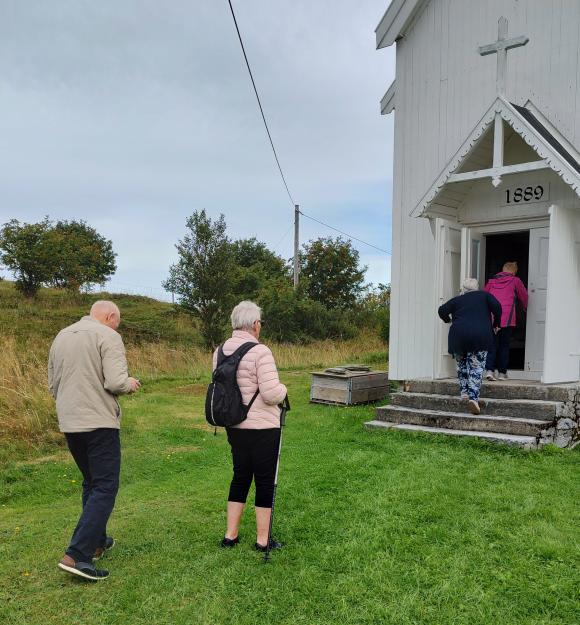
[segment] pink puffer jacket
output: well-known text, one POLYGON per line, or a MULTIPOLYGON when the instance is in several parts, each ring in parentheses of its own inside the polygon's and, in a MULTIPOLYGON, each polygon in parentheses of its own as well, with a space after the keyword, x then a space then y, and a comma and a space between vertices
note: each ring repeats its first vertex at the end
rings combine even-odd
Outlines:
MULTIPOLYGON (((285 385, 280 382, 273 354, 268 347, 258 342, 252 334, 241 330, 234 330, 231 338, 223 344, 223 351, 226 356, 231 354, 244 343, 249 342, 258 343, 242 359, 238 368, 237 379, 238 385, 241 391, 243 402, 247 405, 251 400, 255 392, 259 389, 259 393, 251 408, 245 421, 235 427, 242 429, 267 429, 280 427, 280 410, 277 405, 284 400, 287 393, 285 385)), ((213 368, 216 369, 218 349, 213 353, 213 368)))

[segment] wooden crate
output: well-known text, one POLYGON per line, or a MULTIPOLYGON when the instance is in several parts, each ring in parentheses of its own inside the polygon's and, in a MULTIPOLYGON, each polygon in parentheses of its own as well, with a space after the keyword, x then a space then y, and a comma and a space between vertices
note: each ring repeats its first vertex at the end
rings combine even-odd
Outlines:
POLYGON ((319 403, 341 405, 350 405, 366 403, 385 398, 389 395, 388 375, 385 371, 370 371, 366 372, 354 371, 347 371, 343 374, 322 371, 320 372, 312 372, 310 399, 311 403, 319 403))

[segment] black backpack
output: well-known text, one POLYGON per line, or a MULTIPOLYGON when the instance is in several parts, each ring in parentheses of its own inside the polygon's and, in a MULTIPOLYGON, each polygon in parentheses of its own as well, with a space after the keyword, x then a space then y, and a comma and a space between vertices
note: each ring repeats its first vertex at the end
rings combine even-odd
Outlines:
POLYGON ((239 424, 245 420, 251 407, 259 393, 258 389, 247 406, 243 404, 241 393, 237 383, 237 371, 241 360, 248 351, 258 344, 254 342, 246 342, 230 355, 226 356, 223 352, 223 345, 219 347, 217 358, 217 365, 213 373, 211 382, 207 391, 205 407, 206 420, 210 425, 215 426, 227 427, 239 424))

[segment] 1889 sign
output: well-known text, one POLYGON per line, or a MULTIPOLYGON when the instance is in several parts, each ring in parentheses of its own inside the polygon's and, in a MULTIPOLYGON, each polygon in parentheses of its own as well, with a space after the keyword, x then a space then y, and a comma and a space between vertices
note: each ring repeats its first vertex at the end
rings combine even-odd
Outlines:
POLYGON ((506 204, 512 204, 526 202, 540 201, 544 198, 545 192, 544 186, 539 184, 534 186, 518 187, 514 189, 506 189, 506 204))

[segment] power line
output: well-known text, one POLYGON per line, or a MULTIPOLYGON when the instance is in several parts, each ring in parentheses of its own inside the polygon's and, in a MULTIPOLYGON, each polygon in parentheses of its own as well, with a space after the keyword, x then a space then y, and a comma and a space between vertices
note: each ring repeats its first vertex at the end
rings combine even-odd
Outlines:
POLYGON ((301 215, 311 220, 335 231, 351 239, 373 248, 384 253, 388 255, 392 255, 392 253, 387 250, 378 247, 365 241, 336 228, 328 224, 308 215, 301 211, 300 212, 301 215))
POLYGON ((245 61, 251 80, 266 131, 268 136, 281 177, 292 205, 294 207, 295 203, 292 197, 281 166, 273 141, 266 119, 256 85, 249 62, 245 49, 232 4, 231 0, 227 0, 229 5, 239 40, 245 61))
POLYGON ((276 249, 286 237, 287 237, 294 225, 292 222, 286 231, 278 241, 275 245, 274 248, 276 249))
MULTIPOLYGON (((231 0, 228 1, 229 6, 243 54, 255 94, 263 121, 270 143, 280 174, 289 198, 294 209, 295 203, 291 194, 282 169, 274 144, 266 119, 254 78, 245 49, 243 41, 231 0)), ((335 231, 351 239, 373 248, 389 255, 392 253, 362 240, 306 214, 301 211, 298 212, 309 219, 335 231)), ((286 233, 276 246, 285 238, 286 233)))

